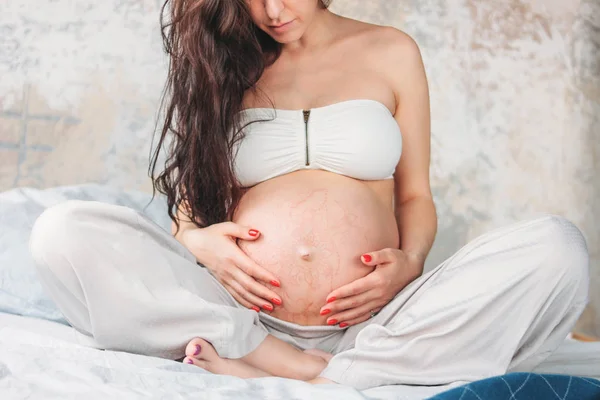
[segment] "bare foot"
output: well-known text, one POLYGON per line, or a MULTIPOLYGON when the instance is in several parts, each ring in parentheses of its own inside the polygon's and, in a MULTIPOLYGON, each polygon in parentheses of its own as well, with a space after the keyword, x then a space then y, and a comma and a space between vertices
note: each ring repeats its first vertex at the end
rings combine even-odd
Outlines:
POLYGON ((319 349, 308 349, 304 351, 304 353, 312 355, 314 355, 321 358, 327 362, 328 364, 329 362, 333 356, 331 353, 328 353, 319 349))
POLYGON ((305 352, 268 334, 266 338, 256 349, 241 359, 249 365, 254 366, 274 376, 300 380, 305 381, 318 377, 328 363, 326 360, 326 353, 317 351, 320 355, 311 354, 310 350, 305 352))
POLYGON ((267 377, 271 375, 238 359, 229 359, 221 358, 210 343, 200 338, 195 338, 186 346, 186 356, 182 362, 195 365, 215 374, 236 376, 244 379, 262 377, 267 377))

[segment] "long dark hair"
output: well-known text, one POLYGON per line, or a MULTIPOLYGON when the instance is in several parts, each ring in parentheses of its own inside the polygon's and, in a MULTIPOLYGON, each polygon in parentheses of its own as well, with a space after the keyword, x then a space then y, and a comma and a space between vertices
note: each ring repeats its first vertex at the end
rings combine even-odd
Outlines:
MULTIPOLYGON (((162 103, 165 113, 160 139, 151 157, 149 171, 153 184, 153 196, 157 191, 167 196, 168 213, 179 229, 176 211, 179 207, 200 228, 230 219, 240 200, 242 189, 233 172, 233 146, 243 136, 238 114, 242 109, 244 94, 249 90, 256 90, 255 86, 265 69, 281 55, 281 45, 254 24, 244 0, 166 0, 162 8, 160 21, 164 48, 170 59, 167 81, 162 103), (170 142, 164 168, 156 178, 155 173, 161 149, 167 145, 167 138, 170 142)), ((323 6, 328 7, 330 1, 322 0, 323 6)))

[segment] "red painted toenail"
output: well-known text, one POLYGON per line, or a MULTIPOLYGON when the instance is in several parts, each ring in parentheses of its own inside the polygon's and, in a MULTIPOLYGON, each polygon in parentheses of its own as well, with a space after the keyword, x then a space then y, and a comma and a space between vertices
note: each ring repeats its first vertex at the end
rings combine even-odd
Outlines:
POLYGON ((201 346, 197 344, 196 346, 195 344, 195 349, 196 349, 194 353, 194 355, 199 355, 201 351, 201 346))
POLYGON ((333 325, 337 324, 338 321, 336 319, 332 319, 327 321, 328 325, 333 325))
POLYGON ((348 324, 343 322, 344 323, 340 323, 339 326, 340 328, 344 328, 348 326, 348 324))

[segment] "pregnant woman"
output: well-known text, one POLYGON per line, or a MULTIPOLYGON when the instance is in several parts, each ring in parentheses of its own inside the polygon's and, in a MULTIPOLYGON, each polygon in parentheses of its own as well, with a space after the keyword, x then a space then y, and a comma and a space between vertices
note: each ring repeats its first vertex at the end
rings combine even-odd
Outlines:
POLYGON ((167 196, 173 227, 169 234, 133 209, 95 202, 70 201, 45 210, 34 226, 30 246, 44 284, 71 324, 104 348, 177 359, 217 373, 249 377, 276 375, 319 383, 340 383, 361 389, 388 384, 435 385, 479 379, 512 371, 529 371, 543 361, 567 336, 587 302, 588 256, 582 233, 563 217, 548 215, 499 228, 475 239, 424 276, 423 265, 435 237, 437 221, 429 183, 430 137, 428 87, 418 47, 409 36, 393 28, 376 26, 335 15, 320 0, 174 0, 170 2, 170 19, 164 26, 166 48, 170 58, 166 120, 151 168, 155 188, 167 196), (154 172, 162 147, 169 147, 165 167, 156 178, 154 172))

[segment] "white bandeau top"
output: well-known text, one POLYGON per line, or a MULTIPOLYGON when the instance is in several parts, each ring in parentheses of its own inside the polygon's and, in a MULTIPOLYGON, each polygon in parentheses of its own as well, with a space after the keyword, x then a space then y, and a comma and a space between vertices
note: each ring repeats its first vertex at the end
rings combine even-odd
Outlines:
POLYGON ((375 180, 392 179, 401 155, 402 139, 398 124, 389 110, 384 104, 374 100, 359 99, 341 102, 308 110, 289 110, 266 108, 249 108, 241 111, 242 127, 250 121, 267 120, 253 123, 244 128, 244 138, 235 145, 234 152, 234 171, 242 186, 249 187, 278 176, 296 171, 310 169, 320 169, 362 180, 375 180))

